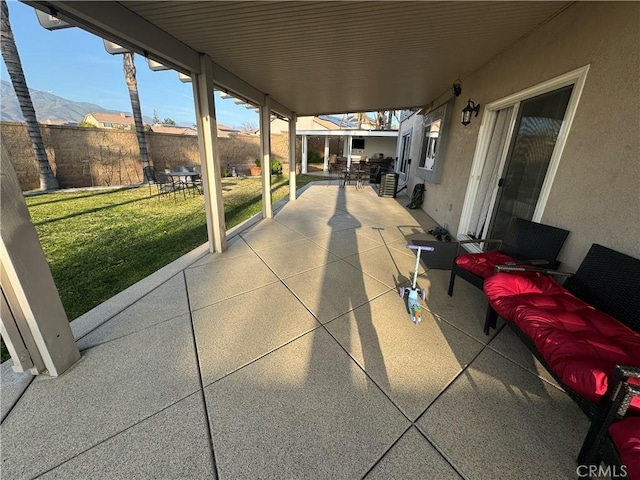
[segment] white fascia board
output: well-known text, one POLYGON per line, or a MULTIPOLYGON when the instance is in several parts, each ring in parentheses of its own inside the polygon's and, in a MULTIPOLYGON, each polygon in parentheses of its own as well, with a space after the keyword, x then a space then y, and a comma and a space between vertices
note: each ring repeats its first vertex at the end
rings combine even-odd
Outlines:
MULTIPOLYGON (((213 78, 215 87, 232 95, 241 99, 243 104, 246 99, 246 101, 261 106, 265 105, 266 99, 266 95, 258 89, 213 61, 213 78)), ((293 117, 293 111, 270 97, 270 110, 284 117, 289 118, 293 117)))
POLYGON ((321 136, 352 136, 361 137, 359 136, 368 137, 398 137, 398 130, 388 131, 354 130, 296 130, 296 135, 321 136))
POLYGON ((52 15, 71 24, 76 25, 90 32, 119 44, 130 48, 154 59, 183 73, 200 72, 200 64, 199 53, 168 34, 163 30, 145 20, 117 2, 87 1, 24 1, 24 3, 52 15))
POLYGON ((283 105, 271 98, 270 102, 271 110, 276 113, 288 119, 292 118, 294 114, 295 113, 283 105))
POLYGON ((213 79, 215 87, 226 91, 234 96, 259 105, 265 105, 265 94, 242 79, 214 62, 213 63, 213 79))

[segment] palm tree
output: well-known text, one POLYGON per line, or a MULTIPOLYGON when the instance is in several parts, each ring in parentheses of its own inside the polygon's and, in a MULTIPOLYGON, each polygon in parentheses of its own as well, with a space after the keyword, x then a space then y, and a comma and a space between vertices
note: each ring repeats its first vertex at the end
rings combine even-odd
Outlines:
POLYGON ((35 156, 39 170, 40 180, 40 189, 45 190, 54 190, 59 188, 58 180, 54 175, 45 150, 38 122, 35 113, 19 56, 9 21, 9 13, 7 4, 5 0, 0 0, 0 49, 23 115, 25 120, 29 137, 35 156))
POLYGON ((134 62, 134 53, 128 52, 123 54, 123 65, 125 78, 129 92, 134 120, 136 133, 142 161, 143 169, 143 178, 145 182, 149 182, 155 180, 151 171, 146 142, 137 86, 136 73, 134 62))

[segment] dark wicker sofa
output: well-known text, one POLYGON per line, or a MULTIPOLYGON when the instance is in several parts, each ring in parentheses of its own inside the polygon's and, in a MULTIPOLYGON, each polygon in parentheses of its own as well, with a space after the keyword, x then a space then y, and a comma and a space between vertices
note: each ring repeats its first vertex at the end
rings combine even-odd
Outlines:
MULTIPOLYGON (((605 434, 617 408, 616 399, 626 384, 632 390, 640 388, 640 375, 634 374, 640 371, 640 260, 594 243, 577 271, 561 285, 549 276, 517 275, 521 267, 498 267, 498 270, 512 270, 514 273, 497 273, 485 281, 484 291, 493 310, 505 320, 587 415, 594 420, 579 459, 581 463, 596 462, 601 456, 603 442, 611 437, 605 434)), ((640 397, 631 396, 628 401, 625 418, 640 417, 640 397)), ((555 274, 555 272, 527 267, 527 270, 555 274)), ((635 420, 626 424, 631 426, 631 435, 635 435, 635 420)), ((640 463, 640 449, 631 460, 640 463)), ((640 430, 632 439, 640 442, 640 430)), ((617 425, 614 430, 626 427, 617 425)))
POLYGON ((586 436, 578 458, 578 463, 583 472, 598 472, 597 467, 603 462, 608 466, 614 467, 608 473, 613 478, 619 477, 634 480, 640 479, 640 415, 628 414, 630 405, 634 398, 640 398, 640 386, 631 384, 630 379, 640 379, 640 368, 629 368, 617 367, 611 380, 607 394, 601 403, 592 422, 591 426, 586 436))

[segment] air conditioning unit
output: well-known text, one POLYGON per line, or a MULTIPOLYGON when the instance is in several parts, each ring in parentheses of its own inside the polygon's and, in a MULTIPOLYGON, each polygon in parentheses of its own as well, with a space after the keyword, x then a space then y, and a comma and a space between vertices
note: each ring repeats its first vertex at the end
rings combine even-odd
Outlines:
POLYGON ((381 197, 391 197, 395 199, 398 182, 398 178, 400 176, 396 173, 388 173, 381 176, 380 184, 378 194, 381 197))

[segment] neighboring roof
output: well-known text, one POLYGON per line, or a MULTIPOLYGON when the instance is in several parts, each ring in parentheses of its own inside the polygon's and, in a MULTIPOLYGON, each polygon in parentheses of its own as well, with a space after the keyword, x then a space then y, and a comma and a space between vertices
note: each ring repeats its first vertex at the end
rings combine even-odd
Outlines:
POLYGON ((320 121, 328 122, 338 128, 357 128, 356 118, 352 115, 345 115, 341 117, 337 116, 327 115, 321 115, 317 117, 320 121))
POLYGON ((241 133, 242 132, 238 129, 220 124, 217 125, 218 133, 218 138, 226 138, 232 135, 236 135, 241 133))
POLYGON ((180 126, 176 125, 156 124, 152 124, 151 128, 154 133, 160 133, 180 135, 197 135, 197 130, 191 127, 180 126))
POLYGON ((133 116, 128 116, 124 113, 120 114, 116 114, 100 112, 93 112, 88 114, 92 116, 97 121, 103 123, 112 123, 133 125, 134 121, 133 116))
POLYGON ((55 119, 48 118, 44 120, 39 122, 40 124, 49 125, 66 126, 77 125, 77 122, 70 122, 66 120, 63 120, 55 119))
POLYGON ((374 123, 370 117, 366 114, 359 118, 356 114, 348 114, 340 116, 332 115, 321 115, 316 117, 316 122, 331 129, 374 129, 374 123), (360 126, 358 124, 360 119, 360 126))
POLYGON ((326 118, 322 118, 327 116, 321 116, 319 117, 314 117, 314 123, 315 123, 329 130, 335 130, 340 129, 339 125, 335 122, 326 118))

